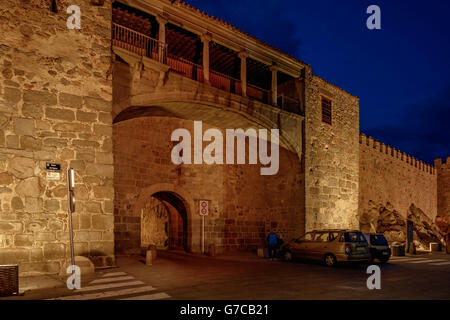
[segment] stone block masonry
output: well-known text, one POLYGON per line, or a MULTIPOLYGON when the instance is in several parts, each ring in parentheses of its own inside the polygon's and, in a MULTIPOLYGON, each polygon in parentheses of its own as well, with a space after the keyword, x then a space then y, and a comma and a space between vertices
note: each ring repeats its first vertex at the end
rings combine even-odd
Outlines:
POLYGON ((359 154, 358 149, 359 120, 359 99, 353 96, 318 77, 312 76, 310 70, 306 75, 306 88, 307 86, 305 117, 305 171, 306 231, 330 228, 358 228, 357 214, 358 210, 359 154), (322 122, 322 109, 321 102, 323 96, 331 101, 332 111, 332 125, 322 122))
POLYGON ((435 159, 435 164, 437 176, 437 190, 438 188, 437 197, 437 215, 440 216, 444 223, 446 223, 447 227, 450 226, 450 157, 447 157, 444 163, 441 158, 435 159))
POLYGON ((404 219, 407 215, 408 210, 412 203, 424 212, 433 221, 437 214, 437 180, 436 169, 432 166, 427 164, 383 143, 361 134, 359 148, 360 174, 359 183, 360 187, 359 200, 359 214, 367 213, 375 205, 381 204, 385 205, 388 203, 394 207, 404 219))
MULTIPOLYGON (((115 173, 115 237, 117 254, 126 254, 141 253, 141 210, 155 192, 170 192, 178 195, 183 200, 187 210, 187 226, 188 250, 199 253, 201 249, 201 218, 198 212, 198 199, 210 200, 210 213, 205 219, 205 245, 215 244, 218 252, 233 250, 249 250, 265 244, 268 231, 272 226, 286 240, 300 236, 304 231, 304 179, 297 155, 280 147, 280 170, 276 176, 260 176, 260 165, 209 165, 205 164, 193 165, 176 165, 171 162, 171 150, 175 144, 170 141, 171 132, 179 127, 193 131, 193 121, 166 117, 142 117, 114 123, 115 173), (141 204, 139 198, 147 199, 141 204)), ((178 230, 173 218, 169 223, 170 239, 181 239, 173 234, 173 230, 178 230)), ((212 127, 204 124, 204 130, 212 127)), ((171 243, 171 247, 177 246, 171 243)))
POLYGON ((88 1, 57 1, 58 13, 51 12, 51 1, 37 0, 26 1, 12 0, 1 0, 0 5, 0 143, 0 264, 18 263, 21 274, 40 273, 65 273, 63 267, 69 258, 66 179, 64 170, 69 166, 75 169, 77 205, 74 220, 76 255, 89 256, 98 267, 114 264, 113 213, 114 192, 113 187, 112 124, 111 116, 112 100, 112 88, 111 79, 107 79, 111 58, 110 46, 111 4, 109 0, 102 6, 91 6, 88 1), (66 8, 72 4, 79 5, 82 13, 82 30, 68 30, 66 26, 66 8), (46 179, 46 162, 61 163, 61 178, 58 182, 46 179))

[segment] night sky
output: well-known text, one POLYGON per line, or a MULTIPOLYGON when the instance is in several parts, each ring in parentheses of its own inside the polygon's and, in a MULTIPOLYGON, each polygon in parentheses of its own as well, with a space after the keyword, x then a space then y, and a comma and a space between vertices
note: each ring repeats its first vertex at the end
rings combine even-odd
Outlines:
POLYGON ((385 0, 381 1, 347 0, 318 0, 314 1, 294 0, 188 0, 191 5, 231 23, 254 36, 291 54, 312 66, 314 74, 320 76, 360 98, 360 131, 428 163, 433 163, 434 158, 450 156, 450 22, 450 1, 446 0, 385 0), (374 3, 381 8, 381 30, 368 30, 366 26, 366 8, 374 3))

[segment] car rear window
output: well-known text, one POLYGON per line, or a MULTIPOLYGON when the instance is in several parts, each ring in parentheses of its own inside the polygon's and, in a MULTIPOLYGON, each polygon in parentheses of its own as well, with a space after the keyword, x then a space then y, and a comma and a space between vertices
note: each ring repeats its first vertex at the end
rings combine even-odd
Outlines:
POLYGON ((380 245, 387 246, 388 244, 387 240, 386 239, 383 235, 370 235, 370 243, 373 245, 380 245))
POLYGON ((345 242, 366 242, 366 240, 361 232, 346 232, 345 235, 345 242))

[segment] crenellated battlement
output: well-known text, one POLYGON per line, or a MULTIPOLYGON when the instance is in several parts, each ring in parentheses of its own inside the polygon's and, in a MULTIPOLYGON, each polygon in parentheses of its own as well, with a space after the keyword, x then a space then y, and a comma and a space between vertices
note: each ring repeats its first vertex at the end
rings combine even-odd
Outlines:
POLYGON ((437 158, 434 160, 434 164, 437 169, 441 169, 439 168, 446 169, 450 169, 450 156, 449 156, 445 159, 444 163, 441 158, 437 158))
MULTIPOLYGON (((359 140, 360 144, 369 148, 372 148, 382 153, 405 162, 406 163, 411 165, 419 170, 432 174, 436 174, 436 162, 438 159, 435 160, 435 166, 430 165, 399 150, 375 139, 370 136, 366 136, 364 133, 360 133, 359 140)), ((447 165, 450 165, 450 157, 447 157, 447 165)))

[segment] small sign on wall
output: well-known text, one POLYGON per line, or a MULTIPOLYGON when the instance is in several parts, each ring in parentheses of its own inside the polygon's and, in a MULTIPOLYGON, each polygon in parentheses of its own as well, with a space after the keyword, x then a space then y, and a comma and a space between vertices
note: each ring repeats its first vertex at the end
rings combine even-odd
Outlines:
POLYGON ((199 200, 199 214, 202 216, 207 216, 209 213, 209 204, 208 200, 199 200))
POLYGON ((47 180, 56 181, 60 180, 61 176, 60 172, 61 168, 61 165, 56 163, 46 163, 46 170, 47 170, 46 174, 46 178, 47 180))

